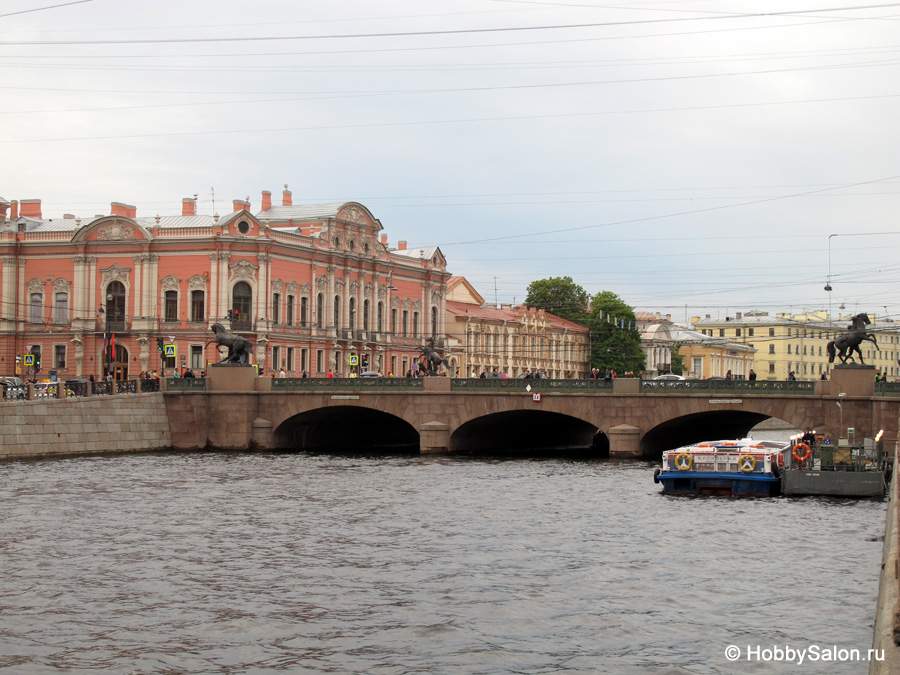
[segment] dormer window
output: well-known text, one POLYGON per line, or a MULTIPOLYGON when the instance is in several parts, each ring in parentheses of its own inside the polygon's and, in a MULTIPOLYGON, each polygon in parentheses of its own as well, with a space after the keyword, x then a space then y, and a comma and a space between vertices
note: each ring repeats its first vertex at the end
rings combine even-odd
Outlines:
POLYGON ((243 220, 238 223, 237 228, 240 233, 246 235, 250 230, 250 226, 248 222, 243 220))

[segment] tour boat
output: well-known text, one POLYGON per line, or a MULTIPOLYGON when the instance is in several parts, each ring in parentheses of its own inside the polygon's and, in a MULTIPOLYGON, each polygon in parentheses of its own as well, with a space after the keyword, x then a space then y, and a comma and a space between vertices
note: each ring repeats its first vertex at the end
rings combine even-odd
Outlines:
POLYGON ((665 494, 681 495, 773 496, 779 494, 781 486, 780 476, 785 463, 789 461, 791 443, 744 438, 739 440, 708 441, 665 451, 662 458, 662 466, 654 471, 654 482, 661 483, 665 494))

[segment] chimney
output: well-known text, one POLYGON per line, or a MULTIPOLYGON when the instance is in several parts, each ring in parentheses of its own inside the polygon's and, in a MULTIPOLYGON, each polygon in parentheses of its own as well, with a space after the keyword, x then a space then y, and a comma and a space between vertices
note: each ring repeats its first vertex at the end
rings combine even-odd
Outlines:
POLYGON ((249 211, 249 207, 250 205, 249 201, 237 199, 238 200, 233 200, 233 211, 236 212, 243 210, 249 211))
POLYGON ((404 240, 402 240, 398 242, 398 250, 404 251, 407 250, 407 242, 404 240))
POLYGON ((266 211, 270 210, 272 206, 271 193, 270 191, 262 191, 261 206, 261 211, 266 211))
POLYGON ((196 208, 197 204, 196 202, 196 198, 183 198, 182 203, 182 216, 193 216, 197 215, 196 208))
POLYGON ((7 209, 8 209, 9 205, 8 203, 0 202, 0 223, 5 222, 7 209))
POLYGON ((292 194, 287 188, 287 184, 285 184, 285 189, 283 192, 283 197, 282 206, 292 206, 292 194))
POLYGON ((736 320, 741 320, 742 318, 742 313, 740 312, 736 312, 736 320))
POLYGON ((381 234, 381 236, 380 240, 383 245, 387 246, 388 242, 388 235, 386 234, 381 234))
POLYGON ((130 207, 124 203, 116 202, 111 202, 111 208, 110 215, 129 217, 128 211, 130 207))
POLYGON ((42 219, 41 206, 41 200, 37 199, 31 199, 27 200, 21 200, 20 204, 21 208, 20 216, 24 217, 29 217, 38 219, 42 219))
POLYGON ((66 213, 63 216, 64 219, 75 219, 75 215, 66 213))
POLYGON ((10 220, 16 220, 19 216, 19 206, 18 201, 14 200, 10 202, 10 220))

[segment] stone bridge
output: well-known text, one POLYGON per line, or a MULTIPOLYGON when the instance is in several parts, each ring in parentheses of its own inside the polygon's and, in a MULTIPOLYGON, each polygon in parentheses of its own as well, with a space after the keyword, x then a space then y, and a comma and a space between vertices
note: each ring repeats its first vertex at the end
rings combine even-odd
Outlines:
POLYGON ((765 418, 778 418, 797 428, 812 427, 837 439, 840 428, 853 428, 857 441, 883 429, 888 438, 897 438, 900 386, 875 391, 874 372, 867 368, 835 368, 833 381, 792 383, 758 382, 645 382, 635 379, 618 379, 613 382, 591 381, 460 380, 448 378, 403 379, 303 380, 257 378, 249 368, 211 368, 206 381, 182 381, 183 390, 168 389, 165 397, 175 449, 199 448, 289 450, 389 450, 421 452, 585 451, 616 456, 656 456, 663 450, 699 440, 741 437, 765 418))

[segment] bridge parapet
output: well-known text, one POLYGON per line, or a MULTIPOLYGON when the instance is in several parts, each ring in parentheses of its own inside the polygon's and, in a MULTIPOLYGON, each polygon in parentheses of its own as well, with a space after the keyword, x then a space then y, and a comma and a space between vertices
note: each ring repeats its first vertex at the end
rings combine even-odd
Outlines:
POLYGON ((710 394, 769 395, 775 394, 786 395, 799 395, 810 396, 816 394, 817 381, 768 381, 728 380, 692 380, 646 380, 641 382, 641 392, 647 394, 662 394, 685 393, 710 394))

